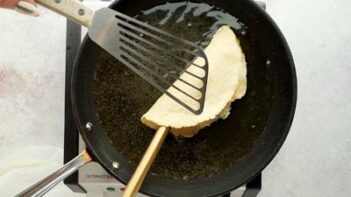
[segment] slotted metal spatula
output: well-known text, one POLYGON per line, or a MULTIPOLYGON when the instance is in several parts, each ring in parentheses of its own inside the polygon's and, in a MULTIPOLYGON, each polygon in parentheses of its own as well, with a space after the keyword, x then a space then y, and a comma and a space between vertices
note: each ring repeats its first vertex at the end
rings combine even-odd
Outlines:
POLYGON ((152 85, 195 114, 199 114, 203 111, 208 73, 208 62, 205 54, 202 49, 193 43, 173 35, 123 14, 108 8, 104 8, 100 9, 95 12, 78 1, 72 0, 37 0, 37 3, 62 15, 84 26, 88 27, 88 32, 89 38, 152 85), (201 64, 192 62, 196 58, 202 58, 201 64), (195 84, 191 83, 197 80, 200 81, 195 84), (169 91, 171 86, 174 91, 169 91), (186 69, 190 67, 191 65, 192 69, 186 69))

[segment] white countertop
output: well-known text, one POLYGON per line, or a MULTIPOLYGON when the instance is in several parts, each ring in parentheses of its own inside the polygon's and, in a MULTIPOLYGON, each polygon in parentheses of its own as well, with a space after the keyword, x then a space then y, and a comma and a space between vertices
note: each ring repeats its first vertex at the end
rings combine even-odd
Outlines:
MULTIPOLYGON (((298 100, 295 118, 289 135, 281 150, 272 162, 263 172, 263 187, 259 197, 269 197, 332 196, 345 197, 351 195, 351 54, 351 0, 266 0, 268 11, 284 33, 294 56, 298 78, 298 100)), ((22 15, 9 10, 0 10, 0 159, 0 196, 12 196, 62 165, 63 141, 65 49, 65 19, 42 8, 41 17, 35 18, 22 15)), ((47 196, 85 196, 71 192, 63 183, 49 192, 47 196)))

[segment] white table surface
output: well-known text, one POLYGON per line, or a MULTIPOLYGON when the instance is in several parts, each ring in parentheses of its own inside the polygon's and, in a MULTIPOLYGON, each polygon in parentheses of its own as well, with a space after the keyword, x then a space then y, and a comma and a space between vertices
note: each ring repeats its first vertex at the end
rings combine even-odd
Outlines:
MULTIPOLYGON (((351 195, 351 53, 351 0, 267 0, 267 10, 281 28, 291 48, 295 60, 298 78, 298 102, 295 118, 289 135, 281 150, 272 162, 263 172, 263 187, 259 197, 312 197, 331 196, 346 197, 351 195)), ((62 165, 63 153, 64 82, 65 62, 65 19, 41 8, 41 17, 35 18, 21 15, 9 10, 0 10, 0 196, 12 196, 62 165)), ((83 196, 71 192, 62 182, 46 196, 83 196)))

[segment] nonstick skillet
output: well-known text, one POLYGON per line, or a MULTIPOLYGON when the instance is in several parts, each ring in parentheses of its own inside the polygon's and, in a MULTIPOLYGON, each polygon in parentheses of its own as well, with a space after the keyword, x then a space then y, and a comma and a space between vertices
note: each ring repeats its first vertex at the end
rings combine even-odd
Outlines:
MULTIPOLYGON (((169 135, 154 165, 141 188, 142 193, 154 196, 217 196, 228 192, 240 186, 256 176, 274 157, 282 145, 287 135, 294 116, 297 93, 297 86, 296 75, 293 61, 290 51, 282 34, 270 17, 254 2, 250 0, 210 0, 206 1, 191 1, 197 3, 207 3, 223 10, 239 19, 247 28, 245 35, 238 37, 246 57, 248 72, 248 89, 244 98, 233 104, 231 114, 226 120, 222 120, 204 129, 192 139, 176 139, 169 135)), ((31 194, 44 194, 47 190, 37 190, 58 175, 62 178, 86 163, 93 160, 101 164, 109 173, 124 183, 128 182, 136 167, 138 161, 152 136, 152 131, 141 125, 139 118, 159 95, 149 93, 148 85, 140 86, 143 82, 121 66, 113 66, 120 64, 86 37, 80 47, 75 63, 72 80, 72 98, 74 117, 87 148, 84 152, 65 167, 57 172, 20 195, 31 194), (130 91, 135 88, 139 91, 130 91)), ((135 16, 141 11, 172 1, 156 0, 152 1, 134 0, 121 0, 113 3, 110 7, 130 16, 135 16)))

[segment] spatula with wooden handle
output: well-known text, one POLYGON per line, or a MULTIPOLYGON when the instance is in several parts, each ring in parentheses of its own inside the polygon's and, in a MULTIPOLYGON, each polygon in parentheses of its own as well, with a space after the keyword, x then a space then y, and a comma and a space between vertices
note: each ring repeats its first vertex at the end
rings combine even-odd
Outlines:
MULTIPOLYGON (((104 8, 100 9, 95 12, 78 1, 72 0, 37 0, 37 3, 62 15, 88 28, 88 34, 90 39, 159 90, 190 111, 195 114, 199 114, 203 112, 208 73, 208 61, 206 56, 202 49, 195 44, 186 40, 179 38, 161 30, 118 12, 108 8, 104 8), (192 61, 196 58, 202 58, 202 61, 195 63, 192 61), (191 66, 194 69, 186 69, 191 66), (177 84, 173 83, 175 81, 179 82, 177 84)), ((161 126, 156 133, 137 169, 127 186, 124 196, 135 196, 141 185, 163 142, 167 135, 169 129, 161 126)), ((30 8, 34 7, 20 2, 17 7, 18 11, 25 12, 34 15, 38 11, 30 8)))
POLYGON ((150 168, 158 153, 161 148, 163 143, 166 138, 168 133, 169 133, 169 128, 165 127, 160 127, 156 132, 146 151, 143 156, 136 169, 133 175, 129 181, 123 194, 123 197, 135 197, 140 188, 150 168))
MULTIPOLYGON (((172 35, 164 31, 137 20, 121 13, 108 8, 104 8, 94 11, 76 0, 37 0, 37 3, 62 15, 88 28, 88 32, 89 38, 93 41, 156 88, 170 97, 175 101, 195 114, 199 114, 203 111, 206 88, 208 68, 208 62, 205 54, 202 49, 193 43, 178 37, 172 35), (192 60, 196 57, 202 57, 203 61, 199 64, 194 64, 192 60), (190 65, 197 66, 197 71, 186 70, 190 65), (202 86, 194 86, 192 83, 197 80, 201 82, 202 86), (177 80, 185 84, 178 86, 172 83, 177 80), (181 79, 180 74, 187 73, 188 77, 181 79), (173 87, 176 91, 169 91, 169 87, 173 87)), ((38 12, 35 7, 21 1, 16 8, 19 11, 34 15, 38 12)))

